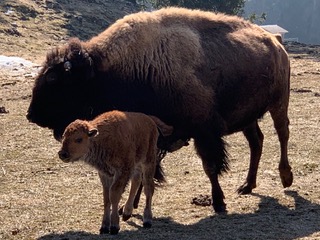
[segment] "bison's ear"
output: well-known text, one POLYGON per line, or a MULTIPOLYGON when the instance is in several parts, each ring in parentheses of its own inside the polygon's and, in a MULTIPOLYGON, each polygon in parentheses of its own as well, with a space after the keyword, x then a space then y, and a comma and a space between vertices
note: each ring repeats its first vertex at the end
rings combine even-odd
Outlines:
POLYGON ((72 65, 81 66, 79 67, 86 65, 92 65, 92 60, 89 54, 85 48, 83 46, 81 42, 78 38, 72 38, 71 40, 70 38, 68 45, 65 55, 65 62, 69 61, 68 66, 69 67, 73 67, 69 65, 69 63, 71 63, 72 65))
POLYGON ((93 77, 94 77, 93 62, 93 61, 90 55, 87 51, 83 46, 81 42, 78 38, 73 38, 69 40, 68 46, 66 50, 64 62, 64 70, 68 72, 73 70, 74 69, 78 69, 75 71, 79 71, 79 69, 84 70, 85 72, 84 76, 89 79, 93 77))
POLYGON ((76 57, 81 54, 82 50, 82 48, 81 41, 77 38, 71 38, 68 43, 68 53, 67 57, 71 58, 76 57))
POLYGON ((89 138, 97 136, 99 134, 97 129, 96 128, 92 128, 94 129, 90 129, 88 132, 88 136, 91 137, 89 138))

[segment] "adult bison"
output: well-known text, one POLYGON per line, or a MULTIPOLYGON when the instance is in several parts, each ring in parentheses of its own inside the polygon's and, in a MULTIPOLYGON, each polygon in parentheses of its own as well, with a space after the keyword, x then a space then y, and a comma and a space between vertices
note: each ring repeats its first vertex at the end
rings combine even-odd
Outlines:
POLYGON ((223 136, 235 132, 242 131, 249 143, 251 152, 249 173, 245 182, 238 190, 241 194, 250 193, 256 186, 256 175, 262 150, 263 136, 257 121, 265 112, 270 111, 280 142, 281 152, 279 168, 283 187, 291 186, 293 178, 287 155, 287 146, 289 135, 287 109, 288 111, 290 67, 287 53, 276 38, 256 25, 237 17, 196 10, 190 10, 179 8, 167 8, 152 12, 143 12, 129 15, 119 20, 97 36, 86 42, 73 39, 68 43, 49 52, 46 60, 35 82, 32 99, 26 118, 42 127, 53 129, 55 138, 59 141, 65 127, 75 119, 92 119, 100 113, 114 109, 141 112, 158 117, 175 129, 168 145, 174 142, 193 138, 197 152, 201 158, 205 172, 211 181, 213 206, 216 212, 226 211, 223 192, 218 181, 218 175, 229 168, 223 136))

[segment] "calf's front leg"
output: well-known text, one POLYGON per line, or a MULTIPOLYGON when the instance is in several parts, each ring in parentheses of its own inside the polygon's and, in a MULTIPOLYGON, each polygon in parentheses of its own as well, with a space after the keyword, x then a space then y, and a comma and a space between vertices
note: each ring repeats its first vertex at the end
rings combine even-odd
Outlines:
POLYGON ((110 231, 110 208, 111 204, 109 196, 109 190, 113 180, 113 178, 101 172, 99 172, 100 181, 101 181, 103 188, 103 192, 104 208, 104 212, 101 226, 100 230, 100 234, 108 234, 110 231))
POLYGON ((118 173, 118 172, 114 175, 113 180, 113 182, 110 188, 109 196, 111 204, 111 213, 110 230, 110 234, 114 235, 118 233, 120 229, 119 220, 119 211, 118 211, 120 199, 123 192, 127 183, 129 180, 131 173, 127 171, 125 171, 118 173))

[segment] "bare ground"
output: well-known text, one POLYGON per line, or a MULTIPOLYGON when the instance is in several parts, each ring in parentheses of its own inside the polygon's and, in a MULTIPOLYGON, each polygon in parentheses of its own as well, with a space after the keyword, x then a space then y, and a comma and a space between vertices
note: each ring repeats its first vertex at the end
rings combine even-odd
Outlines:
POLYGON ((24 57, 36 63, 35 67, 21 66, 11 68, 2 66, 0 72, 0 239, 106 239, 110 238, 129 239, 305 239, 320 239, 320 136, 320 60, 320 47, 304 46, 288 46, 292 65, 291 92, 289 115, 291 123, 290 128, 289 156, 294 175, 294 184, 288 189, 282 188, 277 168, 279 160, 279 145, 271 119, 268 113, 260 123, 261 128, 265 136, 264 149, 258 174, 258 185, 253 194, 240 196, 236 193, 236 189, 242 184, 248 171, 249 151, 245 138, 240 133, 226 137, 229 147, 231 170, 220 178, 222 187, 225 192, 228 214, 224 215, 215 215, 210 206, 203 207, 191 203, 193 198, 200 195, 210 195, 210 184, 202 169, 201 162, 191 145, 167 156, 163 163, 167 177, 167 184, 155 192, 153 204, 154 222, 151 229, 142 229, 142 203, 128 222, 121 222, 121 232, 115 237, 98 235, 103 208, 101 187, 96 171, 82 163, 66 164, 58 160, 57 155, 59 143, 54 140, 50 131, 28 123, 25 117, 38 64, 42 61, 45 48, 49 48, 50 44, 45 43, 41 45, 41 39, 37 40, 33 46, 41 46, 38 50, 28 51, 25 45, 17 44, 23 40, 24 36, 14 36, 0 31, 6 38, 7 43, 0 43, 0 54, 24 57))

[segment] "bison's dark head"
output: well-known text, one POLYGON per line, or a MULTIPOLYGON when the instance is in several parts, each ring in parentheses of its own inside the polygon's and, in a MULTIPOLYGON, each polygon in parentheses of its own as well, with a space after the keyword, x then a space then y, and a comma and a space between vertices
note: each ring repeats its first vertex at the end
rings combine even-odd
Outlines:
POLYGON ((54 135, 57 140, 60 140, 65 127, 72 121, 78 118, 88 118, 91 110, 89 101, 90 97, 92 85, 90 82, 95 76, 94 64, 92 59, 86 50, 82 46, 81 42, 77 39, 71 39, 67 45, 53 50, 47 54, 47 58, 42 69, 36 79, 32 94, 32 98, 27 115, 28 120, 42 127, 47 127, 54 130, 54 135))

